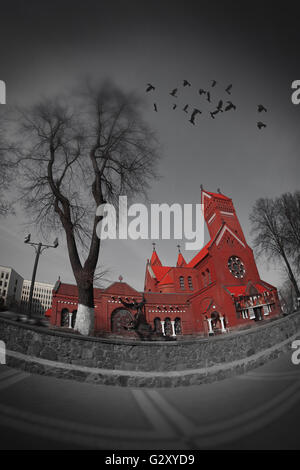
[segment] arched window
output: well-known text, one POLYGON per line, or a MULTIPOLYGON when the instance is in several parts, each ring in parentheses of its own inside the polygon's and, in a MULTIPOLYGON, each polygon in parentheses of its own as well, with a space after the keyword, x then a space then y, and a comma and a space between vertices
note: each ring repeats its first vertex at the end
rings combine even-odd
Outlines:
POLYGON ((205 272, 202 272, 202 275, 203 287, 206 287, 207 285, 207 281, 205 272))
POLYGON ((192 277, 190 276, 188 276, 188 286, 190 290, 194 290, 193 289, 192 277))
POLYGON ((184 277, 182 276, 179 277, 180 288, 183 289, 185 288, 184 283, 184 277))
POLYGON ((175 334, 178 335, 182 334, 181 320, 178 316, 175 320, 175 325, 174 323, 175 330, 175 334))
POLYGON ((69 310, 67 308, 63 308, 61 312, 61 326, 64 327, 68 327, 69 325, 69 310))
POLYGON ((171 321, 169 317, 168 316, 165 320, 165 325, 164 327, 165 331, 165 335, 167 336, 171 336, 172 334, 172 328, 171 321))
POLYGON ((161 333, 162 331, 161 321, 159 317, 156 317, 154 320, 154 331, 158 333, 161 333))
POLYGON ((72 315, 72 319, 71 324, 72 328, 74 328, 76 320, 77 310, 73 310, 72 315))

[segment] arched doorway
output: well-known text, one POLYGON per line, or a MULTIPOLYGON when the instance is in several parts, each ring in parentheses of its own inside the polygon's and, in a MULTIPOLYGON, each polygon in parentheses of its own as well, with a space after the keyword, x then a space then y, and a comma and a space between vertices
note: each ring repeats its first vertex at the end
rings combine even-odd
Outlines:
POLYGON ((168 316, 165 320, 164 331, 165 329, 165 335, 167 336, 171 336, 172 334, 172 326, 171 321, 169 317, 168 316))
POLYGON ((74 328, 76 320, 77 312, 77 310, 73 310, 72 314, 72 318, 71 323, 72 328, 74 328))
POLYGON ((61 312, 61 327, 69 327, 69 310, 67 308, 63 308, 61 312))
POLYGON ((119 308, 119 309, 114 310, 111 315, 111 331, 116 334, 121 334, 125 332, 123 331, 128 331, 134 319, 130 311, 127 310, 123 308, 119 308))
POLYGON ((161 321, 159 317, 156 317, 154 320, 154 331, 157 333, 162 333, 162 328, 161 321))
POLYGON ((221 327, 220 317, 219 313, 217 311, 213 311, 211 314, 212 324, 212 328, 214 329, 218 329, 216 328, 220 325, 221 327))
POLYGON ((211 335, 216 334, 226 333, 226 322, 227 324, 225 317, 218 312, 214 310, 211 314, 210 318, 207 319, 209 326, 209 332, 207 332, 211 335))
POLYGON ((175 335, 179 335, 182 334, 181 320, 178 316, 175 320, 174 327, 175 331, 175 335))

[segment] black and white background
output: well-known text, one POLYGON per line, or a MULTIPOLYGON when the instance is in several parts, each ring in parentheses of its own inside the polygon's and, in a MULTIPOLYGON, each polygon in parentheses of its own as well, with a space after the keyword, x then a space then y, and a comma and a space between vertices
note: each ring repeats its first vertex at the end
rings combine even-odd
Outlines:
MULTIPOLYGON (((9 106, 30 105, 41 98, 70 90, 87 77, 101 81, 108 78, 127 91, 133 90, 145 97, 144 118, 156 132, 162 147, 163 158, 160 163, 161 179, 154 182, 149 195, 152 202, 200 203, 200 183, 210 192, 219 188, 233 200, 247 239, 251 246, 249 212, 258 197, 273 197, 299 188, 300 107, 291 103, 291 83, 300 77, 300 8, 298 2, 240 1, 98 0, 6 1, 0 0, 0 77, 7 85, 7 105, 0 105, 0 113, 5 114, 9 106), (226 99, 225 86, 233 85, 230 98, 238 108, 211 120, 206 102, 198 93, 199 88, 209 88, 212 80, 218 81, 212 92, 213 100, 226 99), (193 127, 182 109, 186 103, 204 110, 193 127), (257 106, 261 102, 269 109, 263 119, 268 126, 260 131, 257 127, 257 106), (157 86, 152 95, 144 93, 148 82, 157 86), (179 95, 175 101, 168 93, 177 86, 179 95), (191 82, 191 87, 182 88, 184 78, 191 82), (178 103, 178 109, 172 110, 174 102, 178 103), (158 113, 152 108, 157 103, 158 113)), ((2 448, 58 448, 131 448, 155 445, 164 448, 263 448, 296 448, 299 418, 299 369, 286 357, 277 364, 252 374, 251 377, 215 384, 211 388, 149 392, 90 386, 89 392, 79 384, 72 385, 21 374, 2 376, 1 433, 2 448), (14 416, 9 397, 24 410, 22 416, 14 416), (134 429, 132 436, 127 429, 130 421, 134 429)), ((139 289, 143 288, 145 261, 151 254, 151 241, 118 241, 104 243, 103 262, 111 271, 112 281, 122 274, 125 281, 139 289)), ((26 278, 31 278, 32 254, 23 244, 24 234, 28 233, 27 218, 18 202, 15 213, 0 221, 0 264, 13 267, 26 278)), ((40 281, 54 283, 59 275, 64 282, 74 282, 67 255, 64 239, 48 259, 41 259, 38 275, 40 281)), ((257 260, 261 277, 275 285, 281 284, 282 272, 280 267, 257 260)), ((176 259, 176 241, 158 242, 157 249, 163 263, 173 265, 176 259)), ((14 187, 7 195, 14 199, 14 187)), ((188 261, 195 254, 184 253, 188 261)))

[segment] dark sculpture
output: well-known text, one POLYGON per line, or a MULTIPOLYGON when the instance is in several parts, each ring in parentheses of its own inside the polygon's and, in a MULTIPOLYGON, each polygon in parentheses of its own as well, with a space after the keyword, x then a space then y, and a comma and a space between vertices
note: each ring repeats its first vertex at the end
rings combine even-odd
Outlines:
POLYGON ((143 298, 141 302, 137 302, 134 298, 132 303, 124 302, 120 296, 119 298, 120 302, 127 308, 132 310, 136 310, 133 320, 127 327, 128 330, 135 331, 138 336, 141 340, 154 340, 173 341, 177 339, 169 336, 163 335, 161 331, 157 331, 151 327, 151 325, 147 322, 144 307, 146 300, 143 293, 143 298))
POLYGON ((144 295, 143 296, 142 302, 138 302, 134 299, 132 303, 124 302, 119 296, 119 299, 123 305, 125 307, 136 311, 134 318, 129 327, 129 329, 135 330, 139 337, 143 340, 149 340, 153 332, 151 325, 149 325, 146 319, 145 313, 143 308, 146 302, 144 295))

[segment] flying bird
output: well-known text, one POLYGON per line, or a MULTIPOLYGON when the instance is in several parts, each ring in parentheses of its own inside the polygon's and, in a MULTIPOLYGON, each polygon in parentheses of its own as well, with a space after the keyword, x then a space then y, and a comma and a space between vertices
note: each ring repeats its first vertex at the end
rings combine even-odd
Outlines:
POLYGON ((173 106, 173 110, 175 110, 177 108, 177 104, 174 104, 173 106))
POLYGON ((211 88, 212 87, 216 87, 214 86, 218 83, 217 82, 216 80, 212 80, 211 88))
POLYGON ((157 113, 158 112, 157 105, 158 104, 154 103, 154 109, 157 113))
POLYGON ((190 105, 186 104, 183 109, 183 111, 187 113, 188 112, 188 108, 189 106, 190 105))
POLYGON ((235 105, 230 101, 225 101, 229 104, 225 107, 225 111, 227 111, 232 110, 230 109, 236 110, 236 105, 235 105))
POLYGON ((220 100, 217 106, 217 110, 221 112, 223 112, 223 108, 222 110, 223 105, 223 101, 221 100, 220 100))
POLYGON ((191 83, 186 80, 185 81, 184 79, 183 84, 184 87, 189 86, 190 88, 191 84, 191 83))
POLYGON ((229 84, 225 90, 228 94, 231 94, 231 90, 233 85, 231 83, 230 86, 229 84))
POLYGON ((207 98, 207 100, 210 104, 211 101, 210 96, 210 92, 208 92, 210 91, 206 92, 207 98))
POLYGON ((155 88, 152 84, 148 83, 147 85, 146 92, 150 92, 149 91, 155 90, 155 88))
POLYGON ((210 112, 211 118, 215 119, 215 115, 219 113, 219 110, 214 110, 216 111, 210 112))
POLYGON ((266 128, 267 127, 266 124, 260 121, 258 123, 257 121, 257 126, 261 131, 262 128, 266 128))
POLYGON ((177 94, 178 88, 174 88, 176 89, 173 89, 170 93, 171 96, 176 97, 177 97, 176 92, 177 94))
POLYGON ((261 111, 267 112, 267 110, 263 105, 259 104, 258 107, 258 112, 263 112, 261 111))
POLYGON ((205 91, 206 90, 200 88, 199 91, 199 93, 200 95, 208 93, 205 91))
POLYGON ((192 113, 191 117, 189 121, 194 125, 195 123, 195 118, 197 114, 201 114, 202 113, 199 109, 195 108, 194 109, 192 113))

